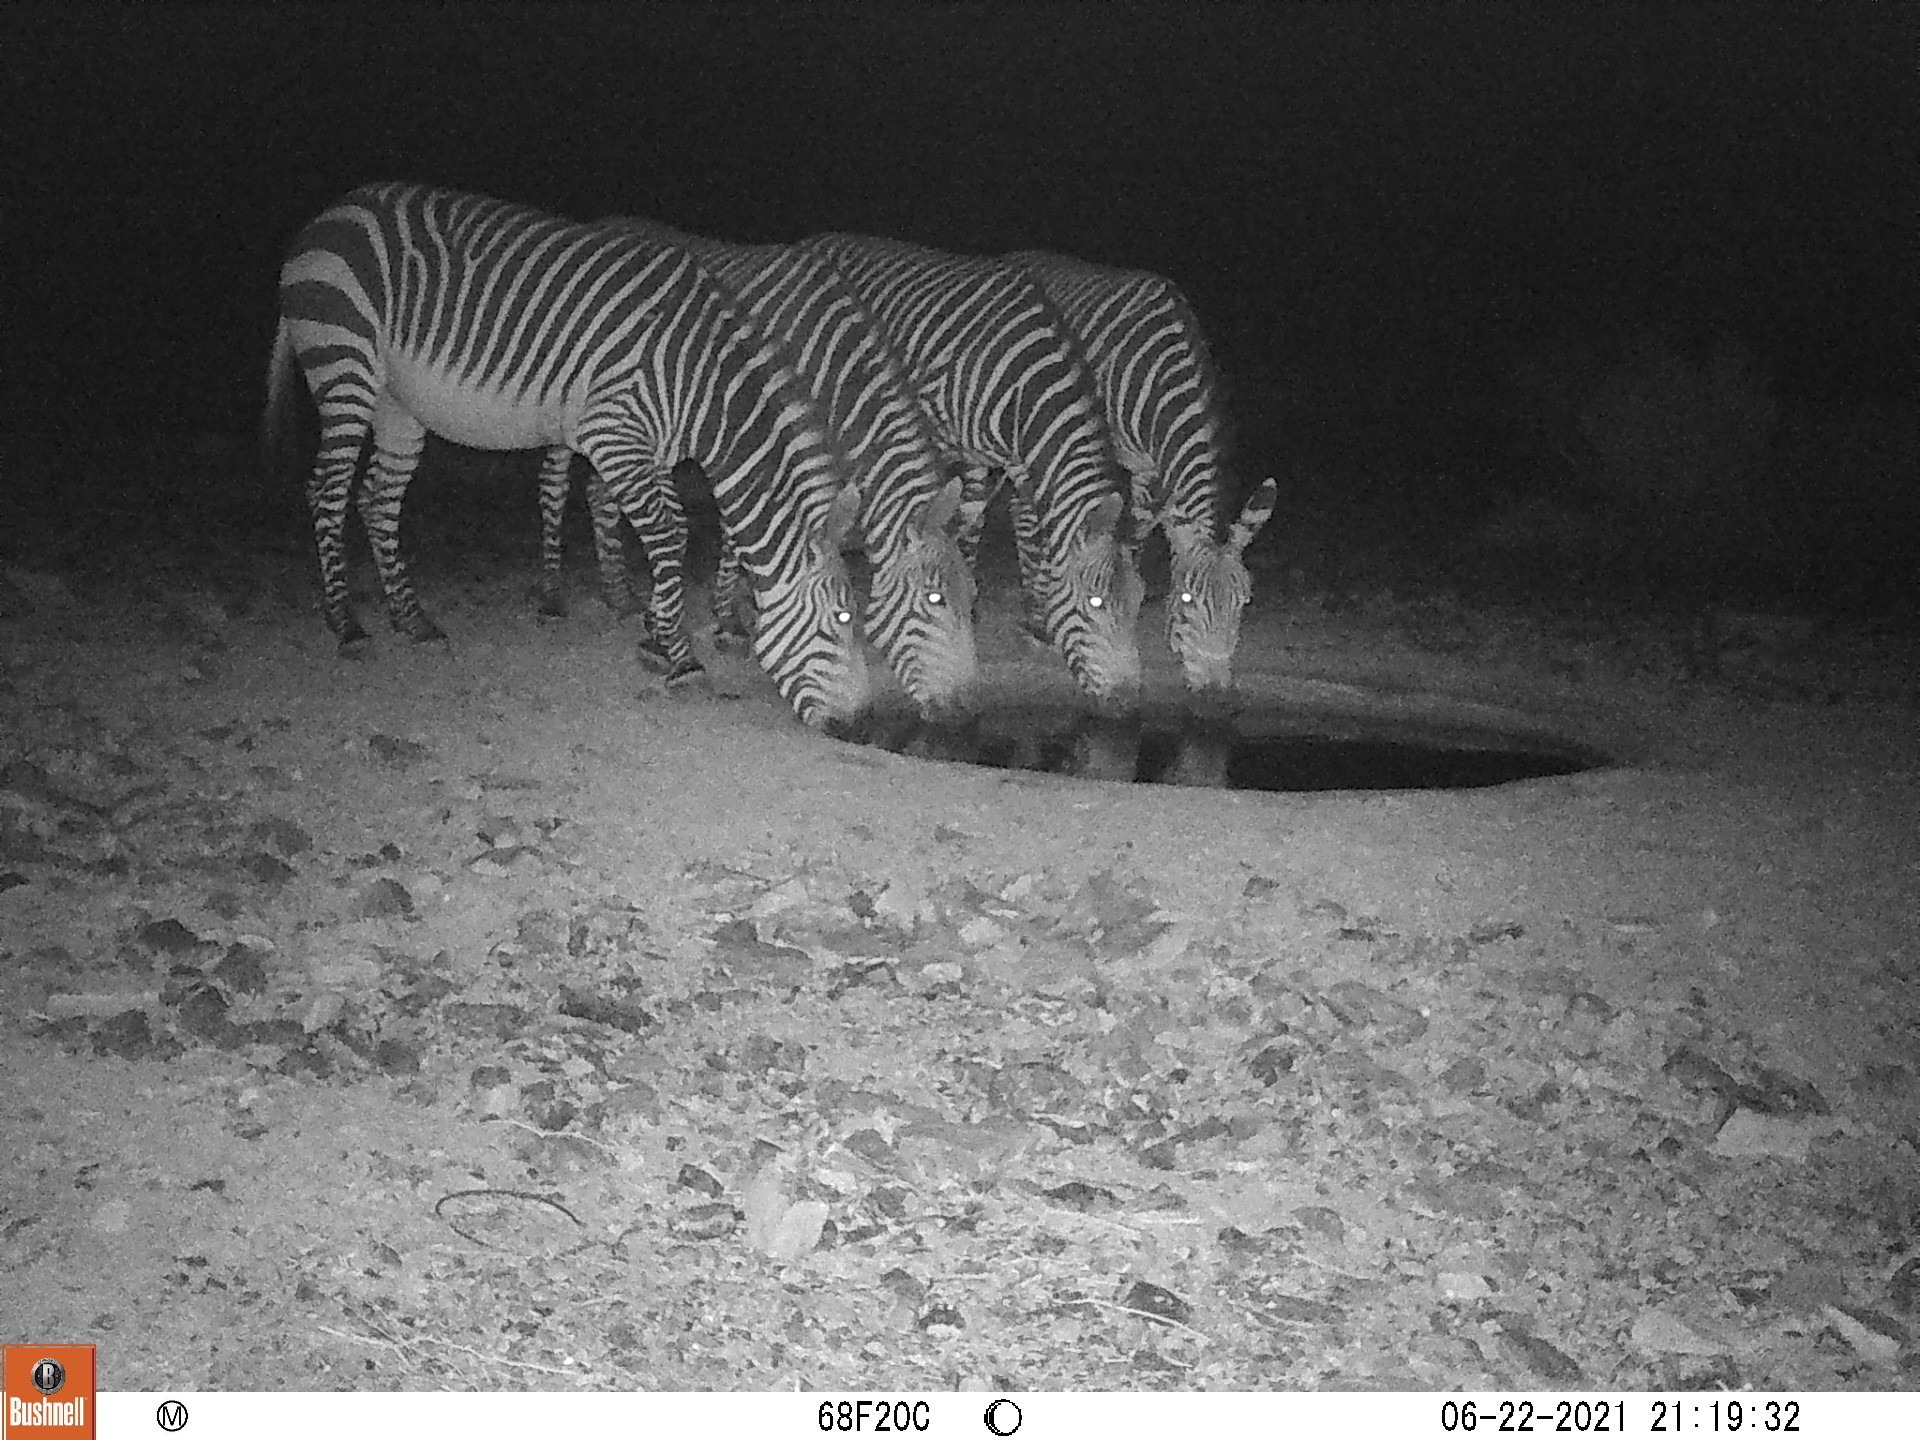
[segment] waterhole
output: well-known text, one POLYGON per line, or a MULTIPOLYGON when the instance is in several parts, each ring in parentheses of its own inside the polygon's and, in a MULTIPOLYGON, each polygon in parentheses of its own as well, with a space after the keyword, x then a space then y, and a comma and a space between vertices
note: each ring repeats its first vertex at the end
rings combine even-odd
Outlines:
POLYGON ((863 741, 911 758, 1104 781, 1285 792, 1480 788, 1528 779, 1577 773, 1609 763, 1606 757, 1590 748, 1541 733, 1367 715, 1306 714, 1283 709, 1248 707, 1231 714, 1200 716, 1172 706, 1115 719, 1065 707, 1012 706, 987 709, 965 726, 944 726, 907 719, 877 726, 863 741))

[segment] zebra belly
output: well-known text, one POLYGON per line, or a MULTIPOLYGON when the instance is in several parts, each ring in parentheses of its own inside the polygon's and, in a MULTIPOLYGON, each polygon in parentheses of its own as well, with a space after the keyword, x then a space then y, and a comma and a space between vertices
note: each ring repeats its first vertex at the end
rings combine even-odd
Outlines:
POLYGON ((387 389, 393 400, 433 433, 456 443, 483 450, 518 450, 573 443, 576 416, 572 405, 562 398, 538 399, 480 387, 425 366, 393 363, 389 366, 387 389))

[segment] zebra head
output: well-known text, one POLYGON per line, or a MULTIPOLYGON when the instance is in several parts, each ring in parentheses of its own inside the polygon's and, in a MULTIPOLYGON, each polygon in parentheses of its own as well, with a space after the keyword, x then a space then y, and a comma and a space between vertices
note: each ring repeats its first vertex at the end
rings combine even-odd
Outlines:
POLYGON ((934 721, 972 710, 977 663, 972 617, 975 583, 950 529, 961 500, 962 481, 955 476, 914 513, 891 543, 883 543, 874 555, 866 628, 871 641, 890 659, 903 686, 924 717, 934 721))
POLYGON ((1137 698, 1142 673, 1135 629, 1144 591, 1131 547, 1123 543, 1120 532, 1123 504, 1121 495, 1109 492, 1093 504, 1061 544, 1045 596, 1047 629, 1081 688, 1095 699, 1131 705, 1137 698))
POLYGON ((1193 691, 1224 690, 1230 686, 1232 659, 1238 643, 1242 612, 1251 597, 1251 579, 1242 558, 1244 550, 1268 520, 1277 501, 1277 482, 1269 477, 1247 502, 1224 543, 1217 543, 1198 526, 1168 525, 1167 530, 1171 554, 1171 583, 1166 602, 1166 637, 1168 646, 1180 661, 1187 687, 1193 691))
POLYGON ((862 507, 859 487, 850 485, 843 488, 794 550, 794 562, 784 574, 756 578, 757 622, 752 642, 755 656, 804 723, 833 733, 848 732, 869 707, 871 691, 861 633, 856 621, 853 587, 841 551, 862 507))

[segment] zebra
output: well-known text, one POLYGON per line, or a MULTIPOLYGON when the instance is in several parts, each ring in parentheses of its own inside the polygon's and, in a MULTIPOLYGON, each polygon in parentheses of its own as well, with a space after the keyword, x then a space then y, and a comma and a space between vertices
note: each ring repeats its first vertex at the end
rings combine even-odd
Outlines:
MULTIPOLYGON (((851 291, 823 262, 781 245, 736 245, 685 234, 654 222, 623 217, 611 223, 652 240, 685 248, 757 323, 762 335, 779 344, 821 408, 829 433, 848 457, 865 502, 861 523, 873 567, 864 619, 867 635, 888 660, 923 716, 934 718, 970 710, 977 668, 972 619, 975 583, 949 530, 961 499, 961 481, 945 478, 928 418, 915 400, 899 363, 851 291)), ((603 586, 616 608, 624 602, 627 578, 617 535, 617 515, 588 484, 603 586)), ((568 489, 565 452, 542 469, 543 550, 551 593, 557 584, 558 526, 568 489)), ((745 634, 734 546, 724 545, 714 591, 717 641, 745 634)))
POLYGON ((373 438, 371 471, 356 500, 396 629, 418 642, 445 638, 418 604, 398 547, 399 506, 429 430, 459 443, 491 450, 562 446, 585 454, 646 547, 654 575, 648 657, 677 682, 700 672, 687 640, 681 587, 687 527, 670 468, 689 457, 707 469, 724 524, 759 595, 754 654, 806 724, 847 728, 867 709, 871 689, 841 548, 862 504, 801 383, 684 250, 609 226, 577 223, 496 199, 391 181, 357 188, 318 216, 297 235, 280 274, 280 316, 270 361, 264 430, 270 447, 286 430, 287 384, 296 360, 319 409, 321 439, 307 494, 316 532, 327 624, 349 650, 367 639, 348 602, 343 551, 345 514, 364 442, 373 438))
POLYGON ((1061 651, 1078 685, 1097 701, 1132 703, 1141 682, 1136 630, 1141 584, 1121 531, 1123 497, 1087 363, 1044 296, 1018 269, 990 259, 955 255, 899 241, 847 234, 823 234, 799 242, 798 252, 824 261, 849 283, 899 357, 946 451, 969 467, 1000 467, 1014 479, 1028 628, 1061 651))
MULTIPOLYGON (((1227 690, 1243 612, 1252 594, 1242 554, 1276 508, 1277 483, 1270 477, 1257 487, 1222 538, 1225 431, 1212 359, 1191 305, 1174 283, 1150 272, 1115 269, 1056 254, 1027 250, 1004 257, 1032 277, 1060 312, 1092 363, 1097 390, 1110 425, 1116 457, 1132 478, 1133 541, 1137 546, 1158 525, 1168 540, 1170 568, 1165 627, 1166 644, 1179 661, 1189 690, 1227 690)), ((978 546, 980 522, 992 491, 976 484, 968 499, 961 546, 970 559, 978 546)))

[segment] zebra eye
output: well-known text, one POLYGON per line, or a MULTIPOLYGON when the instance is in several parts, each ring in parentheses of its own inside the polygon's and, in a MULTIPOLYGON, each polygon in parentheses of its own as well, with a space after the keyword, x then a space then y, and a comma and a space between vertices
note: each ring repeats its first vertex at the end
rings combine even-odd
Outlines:
POLYGON ((1097 610, 1103 608, 1105 602, 1103 597, 1099 595, 1094 595, 1089 597, 1087 602, 1090 609, 1097 610))
POLYGON ((938 607, 944 605, 945 601, 944 593, 938 590, 928 591, 927 600, 930 605, 938 607))
POLYGON ((853 616, 849 610, 843 608, 835 611, 835 621, 843 627, 852 624, 853 616))
POLYGON ((1191 591, 1182 591, 1179 596, 1180 602, 1184 605, 1191 605, 1194 601, 1194 597, 1191 591))

